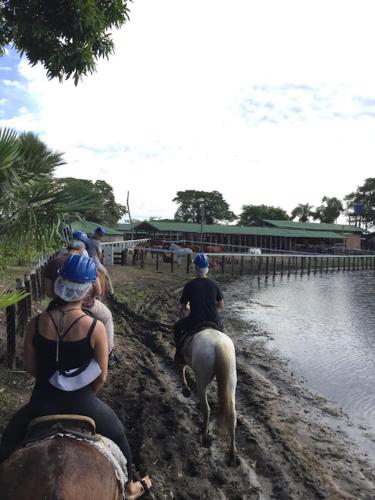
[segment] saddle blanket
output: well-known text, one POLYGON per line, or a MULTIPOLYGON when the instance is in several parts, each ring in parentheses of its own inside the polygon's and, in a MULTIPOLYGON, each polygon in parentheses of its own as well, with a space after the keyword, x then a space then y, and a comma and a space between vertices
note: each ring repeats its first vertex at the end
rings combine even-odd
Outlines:
MULTIPOLYGON (((99 434, 95 434, 99 439, 96 441, 72 434, 68 432, 59 432, 45 438, 46 439, 52 439, 58 437, 66 437, 77 440, 84 441, 97 448, 110 462, 113 465, 120 490, 120 499, 125 500, 125 485, 128 480, 128 475, 126 465, 127 461, 120 449, 113 441, 99 434)), ((25 446, 28 446, 36 442, 32 442, 25 446)))

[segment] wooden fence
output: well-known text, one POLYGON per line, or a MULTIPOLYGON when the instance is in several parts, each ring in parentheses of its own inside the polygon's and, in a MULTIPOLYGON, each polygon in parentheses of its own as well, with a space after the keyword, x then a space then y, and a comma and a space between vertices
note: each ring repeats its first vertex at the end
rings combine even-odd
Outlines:
POLYGON ((39 259, 35 266, 31 269, 30 273, 25 274, 24 277, 16 280, 15 288, 19 290, 23 290, 30 293, 16 304, 8 306, 5 311, 6 319, 6 346, 5 363, 8 368, 14 369, 16 364, 17 341, 20 341, 24 335, 26 325, 32 314, 32 302, 39 303, 45 296, 44 270, 47 264, 54 256, 44 257, 39 259))
MULTIPOLYGON (((211 275, 228 274, 235 276, 251 275, 266 279, 275 277, 300 273, 302 275, 333 272, 344 272, 362 270, 375 270, 375 255, 326 255, 322 254, 314 255, 266 254, 259 255, 239 254, 226 254, 207 254, 209 258, 211 275)), ((135 249, 131 255, 125 250, 115 256, 114 262, 124 265, 131 265, 162 272, 182 272, 188 274, 192 272, 193 268, 191 256, 177 257, 172 252, 160 250, 135 249)))
MULTIPOLYGON (((277 276, 297 274, 304 275, 333 272, 345 272, 375 270, 375 255, 357 255, 353 256, 337 255, 297 255, 263 254, 259 256, 244 254, 229 254, 208 254, 210 262, 210 275, 228 274, 234 276, 254 276, 260 279, 273 279, 277 276)), ((54 256, 41 259, 29 274, 25 274, 23 279, 16 280, 16 288, 25 290, 31 294, 15 305, 7 306, 6 311, 6 351, 5 362, 8 367, 14 369, 16 362, 17 341, 23 337, 26 325, 32 314, 32 302, 39 303, 45 296, 44 273, 47 264, 54 256)), ((173 252, 160 250, 138 249, 130 250, 126 248, 113 255, 113 262, 123 265, 131 265, 154 270, 158 272, 177 272, 188 274, 193 273, 192 256, 176 257, 173 252)))

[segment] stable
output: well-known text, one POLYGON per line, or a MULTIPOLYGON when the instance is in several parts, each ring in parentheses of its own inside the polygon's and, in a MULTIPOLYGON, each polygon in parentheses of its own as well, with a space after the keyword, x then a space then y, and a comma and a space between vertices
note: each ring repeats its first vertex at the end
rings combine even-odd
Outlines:
POLYGON ((360 250, 363 230, 355 226, 335 224, 303 223, 288 221, 273 221, 264 219, 256 226, 244 226, 211 224, 213 225, 176 222, 145 221, 138 224, 134 227, 134 235, 140 234, 144 237, 154 239, 187 243, 195 243, 204 247, 214 245, 223 247, 224 250, 234 252, 246 252, 250 248, 261 248, 263 252, 272 251, 297 251, 314 252, 360 250))

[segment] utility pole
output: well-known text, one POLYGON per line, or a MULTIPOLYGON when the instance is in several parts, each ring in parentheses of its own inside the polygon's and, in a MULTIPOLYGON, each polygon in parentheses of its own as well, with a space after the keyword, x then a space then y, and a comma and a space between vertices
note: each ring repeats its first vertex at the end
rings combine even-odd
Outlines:
POLYGON ((129 219, 130 224, 131 228, 131 240, 135 239, 134 238, 134 229, 131 217, 129 202, 129 191, 127 191, 127 207, 129 219))
POLYGON ((203 199, 198 199, 201 215, 201 219, 200 224, 201 222, 200 235, 200 251, 203 252, 203 226, 205 214, 205 208, 204 204, 205 200, 203 199))

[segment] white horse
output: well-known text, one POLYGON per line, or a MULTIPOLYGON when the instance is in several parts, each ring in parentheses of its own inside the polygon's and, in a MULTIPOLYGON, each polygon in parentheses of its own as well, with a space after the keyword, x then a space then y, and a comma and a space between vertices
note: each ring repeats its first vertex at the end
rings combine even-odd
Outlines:
POLYGON ((262 253, 261 249, 259 248, 249 248, 248 251, 249 254, 254 255, 261 255, 262 253))
POLYGON ((189 248, 180 247, 180 246, 174 243, 170 243, 169 249, 174 255, 176 257, 177 263, 181 264, 181 257, 184 257, 188 255, 192 255, 193 251, 189 248))
MULTIPOLYGON (((207 387, 216 375, 219 407, 218 416, 218 430, 228 434, 230 445, 230 462, 236 464, 235 430, 236 426, 235 394, 237 379, 235 349, 232 340, 224 333, 212 328, 206 328, 186 340, 182 350, 186 364, 191 367, 195 375, 197 390, 204 418, 203 429, 203 445, 207 446, 210 442, 209 431, 209 423, 210 409, 207 398, 207 387)), ((187 397, 190 393, 186 379, 186 365, 183 369, 184 393, 187 397)))

